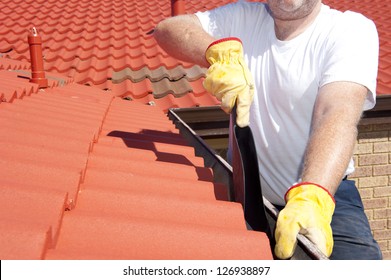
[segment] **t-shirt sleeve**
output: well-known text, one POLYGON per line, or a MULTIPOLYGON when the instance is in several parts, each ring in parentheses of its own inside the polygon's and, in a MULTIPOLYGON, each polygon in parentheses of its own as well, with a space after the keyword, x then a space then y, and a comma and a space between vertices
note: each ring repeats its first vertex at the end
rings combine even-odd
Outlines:
POLYGON ((333 82, 340 81, 346 81, 358 83, 368 88, 368 95, 363 109, 368 110, 374 107, 376 98, 376 92, 378 65, 379 47, 379 39, 375 24, 370 20, 360 14, 348 11, 343 14, 335 26, 334 33, 330 35, 329 45, 325 57, 320 86, 333 82))
POLYGON ((266 11, 264 3, 250 2, 243 2, 242 1, 225 5, 208 11, 194 13, 199 19, 204 30, 217 39, 234 36, 242 38, 251 32, 253 24, 257 24, 256 19, 264 17, 266 11))
POLYGON ((227 5, 216 8, 215 9, 203 12, 198 12, 195 14, 199 19, 204 30, 212 36, 218 39, 230 36, 230 30, 231 30, 233 14, 235 13, 235 8, 237 5, 236 3, 232 3, 227 5))

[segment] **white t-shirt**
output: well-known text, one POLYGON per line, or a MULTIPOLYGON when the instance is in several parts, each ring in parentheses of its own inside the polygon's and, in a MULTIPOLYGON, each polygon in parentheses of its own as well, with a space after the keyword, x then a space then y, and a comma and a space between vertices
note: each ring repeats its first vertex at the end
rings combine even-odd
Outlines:
MULTIPOLYGON (((280 41, 275 37, 274 22, 265 3, 237 2, 209 11, 196 13, 204 29, 215 38, 236 37, 242 39, 246 61, 253 75, 256 89, 254 99, 250 111, 250 123, 257 149, 263 195, 271 202, 278 205, 284 205, 284 195, 288 188, 300 180, 305 149, 309 137, 312 112, 319 88, 326 84, 337 81, 352 81, 366 86, 369 91, 363 110, 371 109, 375 104, 378 57, 378 36, 374 23, 360 14, 348 11, 343 13, 322 4, 321 12, 312 25, 303 33, 289 41, 280 41)), ((351 160, 346 175, 354 171, 354 164, 351 160)))

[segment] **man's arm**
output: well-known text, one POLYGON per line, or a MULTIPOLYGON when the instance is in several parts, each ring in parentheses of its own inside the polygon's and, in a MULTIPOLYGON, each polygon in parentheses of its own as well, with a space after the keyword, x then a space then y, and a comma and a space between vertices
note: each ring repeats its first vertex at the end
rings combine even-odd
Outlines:
POLYGON ((310 139, 309 140, 304 161, 304 167, 302 175, 302 181, 316 183, 328 189, 334 195, 346 170, 354 149, 357 133, 357 125, 360 119, 364 102, 368 91, 366 87, 352 82, 334 82, 324 86, 320 90, 314 109, 310 139))
POLYGON ((154 30, 154 36, 160 47, 170 55, 178 59, 200 65, 203 67, 209 67, 210 64, 207 61, 205 57, 205 52, 208 47, 215 39, 206 32, 204 31, 198 18, 194 15, 181 15, 174 17, 168 18, 159 23, 154 30))
POLYGON ((236 104, 237 106, 237 114, 236 123, 241 127, 249 125, 249 109, 253 98, 254 90, 253 80, 250 72, 243 59, 243 47, 240 38, 228 37, 217 40, 206 32, 203 28, 197 16, 193 15, 184 15, 167 19, 159 23, 156 27, 154 32, 154 36, 160 46, 164 50, 170 55, 178 59, 196 64, 208 68, 205 79, 203 83, 205 89, 217 98, 221 102, 221 106, 224 111, 229 113, 236 104))
POLYGON ((291 187, 285 195, 286 206, 279 214, 277 221, 275 234, 276 242, 275 252, 278 257, 285 259, 292 256, 296 243, 296 235, 300 232, 309 238, 327 256, 331 255, 333 247, 333 241, 332 230, 330 225, 335 207, 335 201, 333 197, 347 168, 353 152, 357 135, 357 127, 368 90, 364 86, 350 82, 336 82, 325 85, 321 88, 315 104, 312 121, 311 133, 304 160, 304 167, 302 175, 302 183, 291 187))

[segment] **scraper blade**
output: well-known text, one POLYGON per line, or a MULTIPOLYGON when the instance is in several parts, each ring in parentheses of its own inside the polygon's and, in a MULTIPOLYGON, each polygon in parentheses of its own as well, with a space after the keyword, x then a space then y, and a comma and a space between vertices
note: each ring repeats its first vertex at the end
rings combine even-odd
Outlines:
POLYGON ((249 229, 267 233, 270 238, 271 236, 271 230, 266 216, 262 193, 258 167, 257 152, 251 129, 247 126, 242 128, 236 125, 236 108, 234 108, 232 114, 232 119, 231 123, 233 126, 232 133, 233 131, 232 163, 233 171, 234 196, 236 201, 242 204, 244 211, 245 220, 249 229))

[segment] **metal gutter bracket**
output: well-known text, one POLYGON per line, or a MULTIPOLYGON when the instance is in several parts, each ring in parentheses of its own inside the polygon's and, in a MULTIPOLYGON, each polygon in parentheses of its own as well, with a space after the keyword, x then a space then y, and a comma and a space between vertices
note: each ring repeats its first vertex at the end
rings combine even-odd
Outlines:
POLYGON ((33 27, 28 37, 29 48, 30 52, 31 68, 31 77, 30 82, 38 84, 40 88, 48 88, 48 81, 45 75, 43 64, 42 45, 42 40, 35 27, 33 27))

